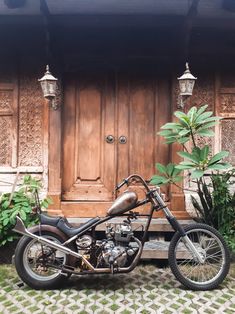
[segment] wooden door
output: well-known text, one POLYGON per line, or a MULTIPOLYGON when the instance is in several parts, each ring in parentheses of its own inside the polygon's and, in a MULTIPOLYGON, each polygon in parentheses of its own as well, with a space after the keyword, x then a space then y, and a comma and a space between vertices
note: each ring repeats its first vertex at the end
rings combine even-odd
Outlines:
POLYGON ((113 200, 113 189, 116 181, 115 172, 115 146, 106 142, 106 136, 110 134, 114 134, 114 110, 115 106, 114 99, 113 88, 107 75, 97 77, 94 73, 70 78, 66 81, 65 92, 65 106, 62 114, 63 118, 63 161, 62 200, 70 201, 89 202, 105 202, 113 200))
POLYGON ((62 185, 63 189, 62 198, 62 210, 68 216, 84 216, 105 215, 106 210, 111 203, 115 196, 113 193, 115 184, 132 173, 137 173, 149 180, 155 171, 154 166, 156 162, 167 162, 169 157, 167 146, 160 141, 156 134, 162 124, 169 120, 169 97, 167 84, 159 82, 153 75, 139 73, 123 73, 107 76, 88 74, 67 79, 65 89, 65 104, 63 112, 63 168, 62 185), (105 141, 110 134, 114 140, 113 144, 105 141))

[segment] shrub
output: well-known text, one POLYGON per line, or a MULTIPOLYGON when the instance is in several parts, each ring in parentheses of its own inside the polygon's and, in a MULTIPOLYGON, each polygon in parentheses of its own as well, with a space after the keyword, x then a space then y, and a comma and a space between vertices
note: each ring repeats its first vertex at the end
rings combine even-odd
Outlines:
POLYGON ((213 117, 211 111, 206 111, 207 105, 200 108, 193 107, 186 113, 177 111, 173 114, 178 118, 176 122, 167 123, 161 127, 159 134, 165 138, 167 144, 178 143, 182 145, 184 151, 179 151, 178 155, 185 159, 177 165, 171 163, 166 166, 156 163, 157 174, 152 177, 151 183, 160 186, 164 184, 173 184, 182 189, 177 183, 183 179, 182 171, 188 171, 191 177, 196 183, 199 201, 193 196, 191 196, 192 202, 201 221, 213 226, 218 229, 223 234, 231 249, 235 250, 235 197, 234 193, 230 192, 230 187, 233 183, 231 180, 235 172, 235 170, 231 170, 225 173, 218 172, 232 167, 229 163, 223 162, 223 158, 227 157, 229 153, 226 151, 221 151, 213 156, 209 146, 205 145, 201 147, 197 146, 196 136, 206 137, 215 135, 212 129, 220 119, 219 117, 213 117), (192 148, 189 150, 186 145, 187 142, 190 142, 192 148), (209 180, 204 180, 206 175, 209 180))
MULTIPOLYGON (((30 175, 24 176, 22 184, 19 185, 19 189, 12 194, 10 193, 5 193, 1 195, 0 202, 0 246, 2 246, 9 242, 11 242, 19 236, 11 230, 15 224, 17 215, 25 222, 26 227, 30 227, 38 222, 38 217, 32 214, 32 209, 36 206, 35 197, 35 191, 41 189, 41 184, 40 180, 34 178, 30 175)), ((52 202, 47 198, 41 201, 41 206, 45 208, 52 202)))

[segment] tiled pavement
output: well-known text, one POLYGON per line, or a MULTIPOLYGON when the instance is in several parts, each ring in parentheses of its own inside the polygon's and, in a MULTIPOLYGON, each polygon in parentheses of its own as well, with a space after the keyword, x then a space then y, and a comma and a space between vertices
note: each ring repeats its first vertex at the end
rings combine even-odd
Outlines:
POLYGON ((0 266, 0 314, 33 313, 48 313, 72 314, 79 313, 83 314, 88 313, 121 313, 125 314, 132 313, 140 313, 144 314, 151 313, 186 313, 219 313, 235 313, 235 264, 227 279, 220 288, 212 291, 204 292, 195 292, 185 289, 176 281, 168 268, 163 269, 151 264, 142 264, 130 274, 112 276, 110 275, 90 277, 72 277, 64 288, 60 290, 42 291, 36 291, 31 289, 26 286, 18 286, 19 280, 11 266, 0 266))

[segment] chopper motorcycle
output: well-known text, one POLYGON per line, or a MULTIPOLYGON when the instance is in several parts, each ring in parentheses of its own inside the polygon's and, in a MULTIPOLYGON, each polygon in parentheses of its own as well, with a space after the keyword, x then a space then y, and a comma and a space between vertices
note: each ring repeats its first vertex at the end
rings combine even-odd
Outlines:
POLYGON ((145 192, 145 199, 139 200, 135 191, 126 191, 118 197, 107 211, 106 217, 102 218, 98 217, 92 218, 78 227, 72 227, 65 217, 52 217, 45 215, 41 211, 38 193, 35 193, 36 207, 40 223, 33 227, 26 229, 22 220, 18 217, 13 231, 23 235, 18 244, 15 251, 15 266, 18 274, 24 283, 35 289, 50 289, 60 285, 72 275, 117 274, 130 272, 136 267, 141 257, 142 250, 147 239, 149 228, 154 211, 162 210, 166 218, 175 232, 170 243, 168 255, 169 265, 176 278, 186 287, 193 290, 208 290, 216 288, 225 278, 229 270, 230 262, 229 251, 223 238, 218 231, 208 225, 199 223, 191 224, 184 228, 179 223, 163 200, 157 189, 150 189, 146 182, 141 176, 134 174, 126 178, 117 186, 116 190, 135 181, 143 185, 145 192), (136 236, 132 227, 132 220, 141 216, 147 216, 146 223, 143 227, 141 238, 136 236), (103 239, 97 238, 96 226, 108 221, 103 239), (147 203, 151 204, 149 214, 141 214, 133 210, 147 203), (124 219, 122 223, 112 223, 112 219, 118 216, 124 219))

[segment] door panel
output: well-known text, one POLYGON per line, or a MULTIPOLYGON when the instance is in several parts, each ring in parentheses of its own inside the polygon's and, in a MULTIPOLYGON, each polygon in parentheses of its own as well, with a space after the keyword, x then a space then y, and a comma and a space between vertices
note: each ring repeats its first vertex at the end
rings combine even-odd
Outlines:
MULTIPOLYGON (((169 147, 162 142, 156 134, 162 124, 169 120, 170 105, 167 82, 161 82, 154 75, 144 74, 122 73, 117 75, 102 77, 98 75, 89 74, 67 79, 65 89, 65 102, 63 116, 63 169, 62 184, 63 188, 62 201, 62 208, 65 214, 71 216, 84 216, 105 215, 109 204, 114 198, 113 191, 116 184, 132 173, 138 173, 148 181, 155 172, 155 162, 167 163, 169 156, 169 147), (116 140, 112 143, 107 143, 105 138, 109 135, 113 135, 116 140), (119 140, 121 136, 125 136, 126 142, 122 144, 119 140)), ((145 196, 139 187, 135 189, 141 197, 145 196)))
POLYGON ((113 199, 113 191, 116 179, 115 176, 115 157, 114 152, 115 148, 114 144, 108 144, 105 140, 106 134, 114 134, 114 106, 115 106, 112 87, 106 78, 98 78, 90 74, 79 79, 75 78, 67 81, 65 89, 65 106, 63 114, 64 125, 63 140, 63 192, 62 196, 63 200, 92 201, 109 201, 113 199))

